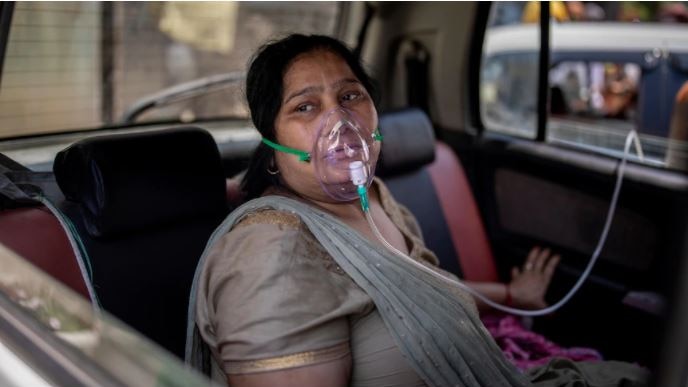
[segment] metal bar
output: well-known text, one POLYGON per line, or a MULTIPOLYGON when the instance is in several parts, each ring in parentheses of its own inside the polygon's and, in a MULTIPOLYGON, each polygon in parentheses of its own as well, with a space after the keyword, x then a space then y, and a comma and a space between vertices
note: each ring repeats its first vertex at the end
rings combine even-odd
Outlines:
POLYGON ((538 96, 537 100, 538 104, 537 113, 537 128, 536 141, 545 141, 546 137, 546 131, 547 119, 549 112, 549 73, 550 51, 550 1, 542 1, 540 4, 540 48, 538 74, 538 96))
POLYGON ((1 85, 5 54, 9 39, 9 32, 15 4, 12 0, 8 2, 0 2, 0 83, 1 85))

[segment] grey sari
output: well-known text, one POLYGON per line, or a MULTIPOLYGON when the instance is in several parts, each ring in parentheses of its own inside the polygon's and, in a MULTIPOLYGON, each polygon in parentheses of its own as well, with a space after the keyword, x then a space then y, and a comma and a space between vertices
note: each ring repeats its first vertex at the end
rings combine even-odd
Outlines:
POLYGON ((450 289, 441 281, 403 261, 382 247, 372 243, 336 218, 307 204, 281 196, 267 196, 248 202, 231 213, 212 235, 200 260, 192 286, 188 317, 186 359, 194 368, 207 371, 211 359, 203 341, 197 330, 195 319, 196 296, 199 274, 208 252, 215 241, 231 229, 233 225, 252 212, 263 209, 273 209, 296 214, 346 273, 371 297, 396 344, 417 373, 431 386, 526 386, 531 384, 505 358, 477 316, 463 303, 458 290, 450 289))
POLYGON ((187 325, 186 363, 207 374, 218 368, 199 332, 196 322, 196 298, 200 274, 212 246, 235 225, 252 213, 268 208, 297 215, 337 263, 373 301, 395 343, 412 368, 430 386, 560 386, 643 386, 647 378, 647 371, 627 363, 614 362, 574 363, 565 359, 555 359, 547 365, 522 374, 508 362, 480 320, 472 305, 467 305, 462 290, 448 287, 445 283, 397 257, 383 247, 372 243, 335 217, 299 201, 282 196, 266 196, 246 203, 231 213, 212 235, 199 262, 192 285, 187 325))

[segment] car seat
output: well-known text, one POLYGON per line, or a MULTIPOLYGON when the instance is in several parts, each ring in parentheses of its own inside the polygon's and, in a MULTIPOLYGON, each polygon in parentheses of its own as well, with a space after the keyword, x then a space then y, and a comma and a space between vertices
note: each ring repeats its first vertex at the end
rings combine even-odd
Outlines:
POLYGON ((422 110, 413 108, 380 114, 379 125, 383 140, 378 173, 398 201, 406 206, 416 217, 422 230, 426 245, 439 257, 441 267, 467 280, 474 281, 498 281, 498 276, 493 256, 479 211, 460 161, 448 145, 436 140, 431 122, 422 110))
POLYGON ((55 202, 62 202, 64 199, 51 173, 34 172, 0 153, 0 244, 5 246, 86 298, 92 298, 88 286, 88 275, 76 257, 65 230, 50 209, 31 197, 26 190, 31 190, 34 194, 41 191, 44 196, 48 196, 55 202))
POLYGON ((54 165, 56 179, 67 200, 61 204, 62 210, 73 222, 87 250, 92 270, 92 284, 102 307, 178 356, 183 357, 189 291, 197 262, 210 235, 228 213, 224 175, 216 143, 208 132, 193 127, 170 130, 121 134, 89 138, 78 142, 57 154, 54 165))

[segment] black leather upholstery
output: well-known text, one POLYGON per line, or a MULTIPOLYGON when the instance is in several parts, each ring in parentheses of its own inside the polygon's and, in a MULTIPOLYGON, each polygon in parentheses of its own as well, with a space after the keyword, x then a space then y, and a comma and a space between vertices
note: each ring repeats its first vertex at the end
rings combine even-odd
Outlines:
POLYGON ((382 149, 382 157, 378 172, 396 200, 407 207, 415 216, 422 230, 425 243, 438 257, 442 268, 460 276, 462 273, 446 220, 427 167, 435 158, 435 141, 432 124, 422 110, 414 108, 381 114, 379 120, 380 131, 383 136, 382 149))
POLYGON ((381 158, 377 168, 378 175, 383 177, 406 173, 431 163, 435 156, 435 138, 432 123, 422 110, 415 108, 410 108, 402 110, 381 114, 379 118, 379 125, 380 131, 383 136, 381 158))
POLYGON ((81 141, 58 153, 55 160, 54 169, 58 184, 68 199, 81 204, 86 228, 92 237, 105 237, 172 223, 215 213, 226 208, 225 185, 220 157, 214 140, 210 134, 199 129, 184 128, 160 132, 145 132, 132 134, 96 137, 81 141))
POLYGON ((227 215, 224 175, 215 142, 208 133, 199 129, 185 129, 118 135, 89 139, 75 144, 57 157, 54 170, 59 183, 68 199, 59 206, 74 223, 90 257, 94 288, 103 308, 177 355, 183 357, 187 308, 190 288, 197 262, 211 233, 227 215))

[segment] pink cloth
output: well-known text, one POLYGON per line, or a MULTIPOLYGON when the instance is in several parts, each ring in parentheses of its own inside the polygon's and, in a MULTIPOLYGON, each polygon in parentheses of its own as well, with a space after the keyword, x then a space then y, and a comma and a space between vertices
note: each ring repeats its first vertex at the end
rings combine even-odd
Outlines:
POLYGON ((561 357, 570 359, 574 361, 598 361, 603 359, 600 353, 594 349, 578 347, 563 348, 548 340, 543 336, 529 330, 524 327, 516 317, 509 315, 488 315, 482 317, 483 322, 507 358, 515 365, 522 370, 545 364, 554 357, 561 357))

